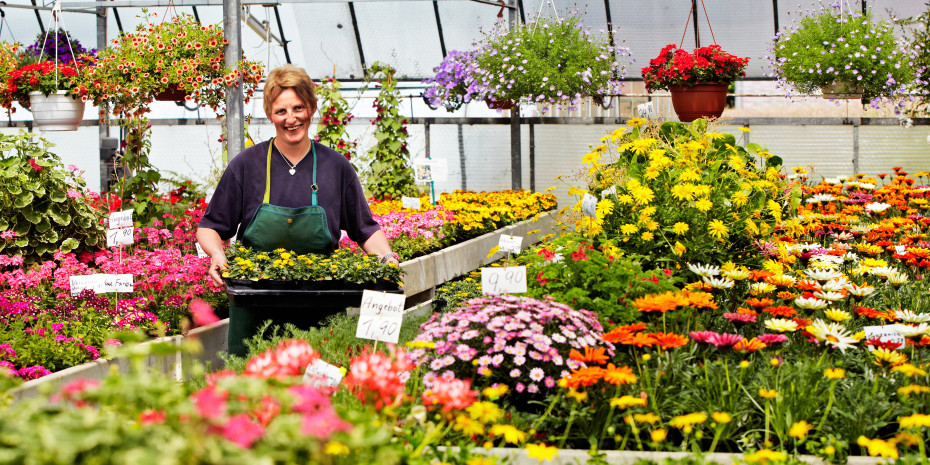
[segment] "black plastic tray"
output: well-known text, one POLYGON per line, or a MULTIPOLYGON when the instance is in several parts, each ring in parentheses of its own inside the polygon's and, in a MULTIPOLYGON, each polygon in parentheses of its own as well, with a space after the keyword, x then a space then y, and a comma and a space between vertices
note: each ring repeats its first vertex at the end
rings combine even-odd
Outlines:
POLYGON ((360 305, 363 291, 367 289, 396 294, 404 294, 396 283, 382 283, 362 285, 331 281, 320 281, 306 282, 261 280, 256 281, 233 279, 226 279, 228 297, 231 305, 242 307, 287 308, 303 308, 323 312, 333 312, 360 305))

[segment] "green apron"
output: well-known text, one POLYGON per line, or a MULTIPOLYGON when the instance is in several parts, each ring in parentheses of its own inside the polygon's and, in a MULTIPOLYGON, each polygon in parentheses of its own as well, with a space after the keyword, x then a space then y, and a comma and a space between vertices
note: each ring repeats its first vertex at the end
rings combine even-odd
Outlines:
MULTIPOLYGON (((266 164, 266 183, 263 201, 241 238, 243 244, 256 250, 267 251, 283 248, 301 254, 311 253, 328 254, 334 252, 334 244, 328 226, 325 210, 318 205, 317 160, 314 143, 310 143, 313 161, 311 206, 294 208, 276 206, 270 203, 270 194, 271 162, 274 138, 269 143, 266 164)), ((272 325, 281 325, 291 323, 298 327, 305 329, 317 322, 318 318, 311 312, 301 311, 291 308, 247 308, 230 305, 230 316, 228 338, 229 355, 245 356, 248 352, 243 340, 252 338, 265 320, 272 320, 272 325)))

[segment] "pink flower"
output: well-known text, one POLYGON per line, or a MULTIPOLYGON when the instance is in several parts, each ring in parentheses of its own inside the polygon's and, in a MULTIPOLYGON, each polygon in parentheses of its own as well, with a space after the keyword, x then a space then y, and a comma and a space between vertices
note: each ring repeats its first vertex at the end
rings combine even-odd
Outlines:
POLYGON ((217 419, 225 415, 226 408, 227 404, 226 399, 228 396, 227 392, 219 391, 213 387, 207 387, 198 391, 191 395, 197 411, 200 416, 206 419, 217 419))
POLYGON ((154 424, 161 424, 165 422, 166 418, 166 414, 164 411, 149 409, 144 411, 139 414, 139 422, 141 425, 154 424))
POLYGON ((737 323, 745 324, 748 323, 756 323, 756 316, 752 314, 746 313, 724 313, 722 316, 732 323, 736 324, 737 323))
POLYGON ((190 305, 190 309, 195 326, 205 326, 220 321, 218 317, 214 313, 212 307, 207 303, 200 299, 194 299, 190 305))
POLYGON ((712 331, 693 331, 689 333, 692 340, 697 343, 704 344, 708 343, 709 338, 717 334, 712 331))
MULTIPOLYGON (((18 236, 18 233, 14 231, 10 230, 8 230, 0 232, 0 239, 10 239, 14 238, 18 236)), ((6 257, 5 254, 4 257, 6 257)))
POLYGON ((264 427, 255 421, 247 414, 242 413, 232 416, 229 420, 218 432, 228 440, 238 445, 243 448, 250 448, 254 442, 261 438, 265 431, 264 427))
POLYGON ((774 344, 788 342, 788 337, 782 334, 763 334, 759 336, 756 339, 770 346, 774 344))
POLYGON ((731 347, 744 338, 739 335, 722 333, 724 334, 715 334, 708 339, 708 343, 713 345, 719 349, 723 349, 731 347))
POLYGON ((20 369, 17 374, 21 378, 28 380, 37 379, 48 375, 52 373, 52 372, 42 366, 38 366, 25 367, 20 369))
POLYGON ((37 164, 35 160, 36 159, 30 158, 29 157, 28 162, 32 168, 36 171, 41 172, 43 169, 43 167, 37 164))
POLYGON ((352 430, 352 425, 341 419, 331 407, 310 415, 304 415, 301 430, 302 434, 326 440, 334 433, 338 431, 348 432, 352 430))
POLYGON ((70 198, 77 198, 81 197, 81 193, 73 189, 69 189, 66 195, 70 198))
POLYGON ((119 347, 123 345, 119 339, 109 339, 105 341, 104 340, 104 345, 109 346, 115 347, 119 347))
POLYGON ((440 378, 435 381, 430 388, 422 394, 423 403, 425 406, 436 405, 442 406, 442 412, 448 412, 454 410, 463 410, 469 406, 477 400, 477 392, 471 389, 469 380, 449 379, 440 378))
POLYGON ((309 364, 319 358, 319 354, 306 341, 300 340, 288 340, 283 342, 276 348, 254 357, 247 362, 243 375, 267 379, 273 378, 280 379, 290 376, 298 376, 303 374, 309 364))
POLYGON ((57 396, 52 399, 56 401, 62 399, 74 402, 77 401, 79 406, 84 403, 79 401, 81 394, 88 390, 96 389, 101 383, 97 380, 90 380, 81 378, 68 383, 61 387, 57 396))

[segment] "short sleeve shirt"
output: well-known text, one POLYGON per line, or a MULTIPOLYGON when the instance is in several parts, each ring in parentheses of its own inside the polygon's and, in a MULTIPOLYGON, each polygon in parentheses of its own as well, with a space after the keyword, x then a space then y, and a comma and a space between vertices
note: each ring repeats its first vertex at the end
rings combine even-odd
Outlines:
MULTIPOLYGON (((267 150, 272 141, 266 141, 244 150, 230 161, 198 226, 216 230, 222 240, 235 236, 240 237, 252 220, 263 200, 265 189, 267 150)), ((329 229, 334 245, 338 245, 341 230, 345 230, 350 238, 361 245, 380 228, 372 216, 360 182, 354 169, 345 157, 324 145, 314 142, 317 160, 318 205, 325 210, 329 229)), ((271 171, 270 203, 277 206, 295 208, 312 205, 313 157, 309 152, 295 167, 296 171, 294 175, 289 174, 290 165, 276 148, 272 148, 271 171)))

